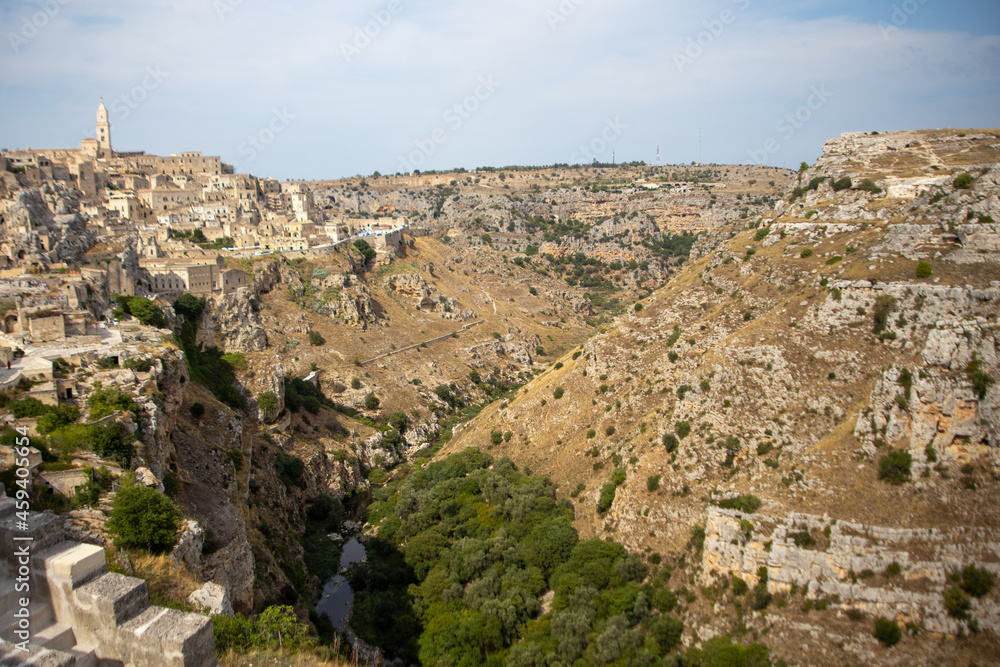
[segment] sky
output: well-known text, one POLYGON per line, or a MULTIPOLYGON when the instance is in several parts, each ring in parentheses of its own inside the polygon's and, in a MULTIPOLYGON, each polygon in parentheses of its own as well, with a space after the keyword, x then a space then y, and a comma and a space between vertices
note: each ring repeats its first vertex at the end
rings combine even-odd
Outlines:
POLYGON ((101 97, 109 110, 114 149, 163 155, 196 150, 234 164, 239 172, 288 180, 493 166, 640 161, 665 164, 752 163, 795 168, 820 156, 824 141, 848 131, 1000 127, 1000 2, 985 0, 952 3, 941 0, 712 0, 698 3, 669 0, 353 0, 286 0, 0 0, 0 148, 69 148, 94 135, 95 111, 101 97))

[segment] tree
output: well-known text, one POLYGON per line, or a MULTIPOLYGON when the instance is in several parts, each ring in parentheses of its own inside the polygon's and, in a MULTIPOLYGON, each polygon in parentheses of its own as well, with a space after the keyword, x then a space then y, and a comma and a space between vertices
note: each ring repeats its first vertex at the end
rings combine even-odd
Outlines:
POLYGON ((138 319, 142 324, 159 328, 165 328, 169 325, 161 308, 152 300, 137 296, 129 297, 128 303, 130 314, 138 319))
POLYGON ((165 496, 148 487, 132 485, 121 487, 117 492, 110 518, 106 526, 114 538, 115 544, 121 548, 143 549, 152 553, 163 553, 169 551, 176 542, 181 516, 180 510, 175 503, 165 496))
POLYGON ((193 321, 197 320, 203 312, 206 305, 206 301, 205 297, 199 298, 189 293, 183 293, 174 303, 174 310, 179 314, 184 316, 186 320, 193 321))
POLYGON ((312 346, 322 346, 326 342, 322 335, 317 331, 313 330, 309 330, 308 335, 309 341, 312 346))
POLYGON ((257 400, 259 408, 264 411, 265 415, 269 419, 273 417, 278 407, 278 402, 276 394, 271 391, 265 391, 258 395, 257 400))
POLYGON ((597 510, 599 514, 604 515, 611 507, 616 495, 617 485, 613 482, 606 482, 601 489, 597 510))
POLYGON ((89 426, 89 435, 93 451, 101 457, 115 460, 127 467, 130 465, 132 457, 136 454, 132 443, 135 438, 134 434, 129 433, 124 423, 117 421, 113 421, 107 424, 97 423, 89 426))
POLYGON ((408 427, 409 421, 407 414, 401 411, 390 414, 387 420, 390 426, 401 434, 405 432, 408 427))
POLYGON ((376 252, 364 239, 356 239, 353 244, 355 248, 359 251, 366 261, 370 261, 375 258, 376 252))

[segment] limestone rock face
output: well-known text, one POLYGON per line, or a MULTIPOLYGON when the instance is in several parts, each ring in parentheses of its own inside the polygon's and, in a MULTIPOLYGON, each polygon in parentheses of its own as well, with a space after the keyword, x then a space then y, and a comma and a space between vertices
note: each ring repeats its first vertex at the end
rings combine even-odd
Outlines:
POLYGON ((238 381, 246 398, 250 411, 256 411, 256 419, 262 423, 268 423, 278 416, 284 409, 285 399, 284 370, 279 354, 273 353, 269 355, 265 353, 253 359, 253 363, 248 364, 248 369, 240 375, 238 381), (259 404, 260 396, 269 392, 274 395, 276 402, 276 407, 270 410, 259 404))
POLYGON ((260 304, 252 288, 244 287, 213 300, 202 317, 202 323, 199 333, 199 341, 217 345, 226 352, 262 351, 267 347, 267 334, 261 323, 259 315, 260 304))
POLYGON ((13 199, 4 201, 3 224, 8 240, 8 255, 24 263, 47 264, 66 261, 74 261, 95 243, 95 233, 87 228, 85 219, 79 212, 79 204, 71 192, 60 184, 46 184, 40 188, 33 188, 19 191, 13 199))
POLYGON ((233 616, 234 612, 228 593, 224 587, 213 582, 207 582, 207 583, 189 595, 188 600, 192 605, 210 615, 214 615, 233 616))
POLYGON ((201 555, 205 538, 205 531, 197 521, 191 520, 184 520, 176 545, 171 553, 172 558, 192 571, 197 571, 201 561, 201 555))
MULTIPOLYGON (((901 617, 923 624, 926 631, 947 634, 959 633, 962 622, 946 613, 942 591, 950 571, 960 569, 963 563, 976 561, 999 546, 1000 534, 995 528, 979 528, 972 543, 963 537, 963 529, 894 529, 848 521, 834 521, 826 517, 797 513, 781 518, 743 514, 709 507, 701 574, 706 585, 721 573, 738 576, 751 586, 757 585, 761 568, 767 572, 767 587, 770 592, 788 594, 794 586, 805 590, 807 599, 833 598, 838 608, 859 610, 872 616, 901 617), (899 567, 898 586, 884 587, 875 585, 872 574, 884 572, 893 562, 899 567)), ((1000 628, 1000 604, 985 598, 976 600, 972 612, 982 628, 1000 628)))

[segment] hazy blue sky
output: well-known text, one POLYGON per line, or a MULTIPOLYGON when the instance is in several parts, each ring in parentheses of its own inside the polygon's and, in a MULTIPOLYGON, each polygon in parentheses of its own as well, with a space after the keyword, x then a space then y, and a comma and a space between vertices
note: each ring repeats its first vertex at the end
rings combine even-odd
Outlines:
POLYGON ((114 148, 164 154, 194 149, 220 156, 246 172, 285 179, 334 177, 416 169, 610 161, 655 160, 658 144, 663 162, 763 163, 789 167, 818 157, 824 140, 845 131, 1000 126, 1000 4, 995 0, 855 0, 718 0, 698 3, 669 0, 509 0, 498 2, 439 0, 303 0, 278 3, 259 0, 0 0, 4 40, 0 48, 0 148, 68 148, 94 133, 94 112, 101 95, 110 110, 114 148))

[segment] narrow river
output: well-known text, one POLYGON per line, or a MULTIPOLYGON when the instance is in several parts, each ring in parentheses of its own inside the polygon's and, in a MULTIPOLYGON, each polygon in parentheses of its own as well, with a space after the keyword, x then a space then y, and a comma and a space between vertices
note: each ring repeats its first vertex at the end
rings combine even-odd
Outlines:
POLYGON ((342 630, 347 629, 347 619, 351 611, 353 600, 353 592, 345 577, 341 574, 349 565, 363 560, 366 554, 364 546, 353 537, 344 545, 339 563, 338 574, 334 576, 325 584, 321 598, 316 606, 317 612, 326 614, 337 629, 342 630))

